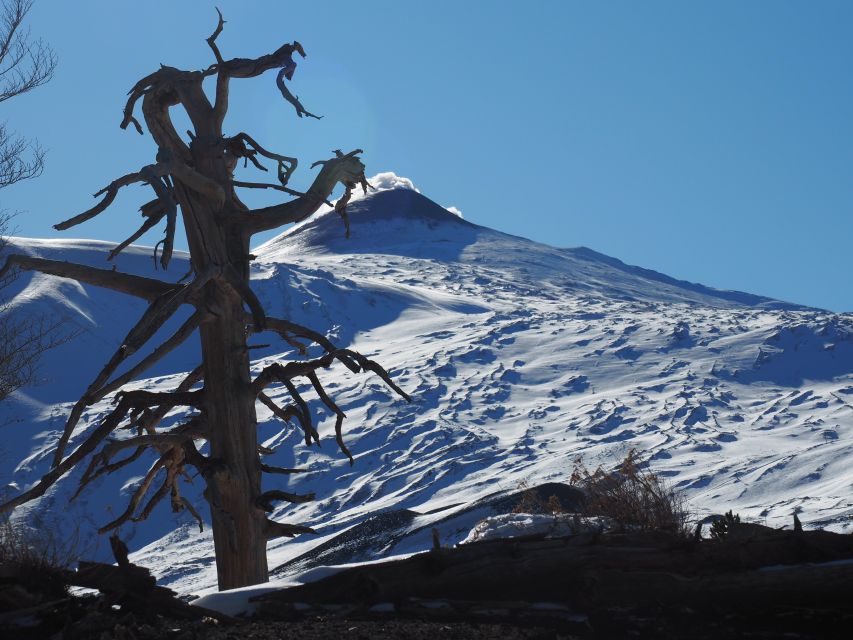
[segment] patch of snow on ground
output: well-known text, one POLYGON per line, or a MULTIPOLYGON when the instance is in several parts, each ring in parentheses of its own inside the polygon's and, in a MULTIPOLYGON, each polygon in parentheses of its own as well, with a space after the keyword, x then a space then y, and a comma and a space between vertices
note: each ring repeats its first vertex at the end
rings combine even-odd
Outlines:
POLYGON ((511 513, 493 516, 480 521, 460 544, 466 544, 474 542, 497 539, 534 536, 540 536, 548 538, 564 537, 580 533, 603 530, 605 523, 601 518, 582 518, 575 514, 539 514, 511 513))

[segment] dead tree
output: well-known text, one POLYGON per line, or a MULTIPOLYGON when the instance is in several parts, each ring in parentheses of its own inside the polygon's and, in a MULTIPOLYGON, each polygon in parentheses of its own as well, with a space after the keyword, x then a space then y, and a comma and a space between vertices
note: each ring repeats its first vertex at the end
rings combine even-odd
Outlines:
POLYGON ((345 189, 335 208, 346 223, 346 203, 354 186, 368 187, 358 149, 318 163, 320 170, 307 192, 299 193, 286 186, 298 160, 266 150, 247 133, 222 134, 231 80, 254 77, 278 69, 277 87, 299 116, 314 117, 285 86, 295 70, 294 54, 307 55, 299 42, 285 44, 272 53, 255 58, 224 59, 216 42, 225 22, 219 12, 218 24, 207 41, 216 61, 204 71, 186 71, 164 66, 139 81, 131 88, 120 126, 144 132, 133 111, 140 100, 143 122, 157 146, 156 162, 116 179, 95 195, 102 198, 94 207, 55 226, 60 231, 94 218, 108 207, 122 187, 143 182, 151 187, 155 198, 140 207, 144 220, 139 230, 112 250, 109 260, 158 223, 165 221, 165 236, 155 249, 155 258, 165 270, 172 254, 178 212, 183 218, 191 259, 193 279, 182 285, 110 270, 18 255, 9 256, 0 277, 10 269, 34 270, 110 289, 146 300, 150 306, 70 412, 49 472, 36 485, 0 507, 0 513, 42 495, 61 476, 88 458, 80 489, 95 478, 125 466, 150 449, 157 457, 123 514, 99 530, 106 533, 131 519, 144 519, 166 495, 175 511, 186 509, 202 524, 197 511, 179 492, 179 480, 188 465, 195 467, 206 482, 205 497, 209 504, 220 590, 265 582, 268 578, 266 543, 270 539, 313 531, 306 525, 275 522, 267 517, 276 501, 302 502, 313 497, 262 488, 262 473, 291 473, 300 470, 275 468, 261 462, 256 429, 255 403, 261 401, 283 420, 297 420, 308 444, 320 442, 308 405, 294 380, 309 382, 321 402, 336 416, 335 433, 340 450, 353 460, 342 439, 343 412, 324 389, 319 373, 337 362, 354 372, 374 372, 400 396, 409 399, 380 365, 353 351, 336 347, 324 336, 289 320, 268 317, 249 284, 250 240, 255 234, 305 219, 326 202, 339 182, 345 189), (120 391, 125 385, 199 330, 203 362, 172 392, 120 391), (320 356, 267 366, 255 379, 251 377, 247 336, 264 331, 274 332, 291 345, 315 344, 320 356), (115 375, 120 365, 147 342, 183 304, 196 310, 175 333, 122 375, 115 375), (66 455, 67 445, 85 408, 114 392, 116 406, 74 451, 66 455), (252 211, 240 201, 235 188, 272 187, 297 197, 287 202, 252 211), (265 171, 261 157, 277 164, 278 184, 235 181, 233 173, 240 158, 265 171), (175 407, 189 407, 191 414, 184 424, 163 431, 159 423, 175 407), (170 115, 171 107, 182 107, 193 125, 187 139, 177 133, 170 115), (279 407, 264 391, 275 384, 288 390, 293 403, 279 407), (136 430, 134 438, 109 439, 123 425, 136 430), (202 88, 207 77, 216 81, 213 104, 202 88), (198 441, 209 442, 209 452, 201 453, 198 441))

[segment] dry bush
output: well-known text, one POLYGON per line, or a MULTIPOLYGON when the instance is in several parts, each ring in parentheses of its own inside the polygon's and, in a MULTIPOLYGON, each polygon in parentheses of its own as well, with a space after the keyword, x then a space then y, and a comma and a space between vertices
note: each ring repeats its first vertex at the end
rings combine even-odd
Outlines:
POLYGON ((583 491, 586 497, 583 509, 583 516, 602 516, 610 519, 622 530, 658 530, 671 531, 684 536, 688 535, 688 514, 686 502, 682 494, 653 473, 641 468, 636 451, 632 449, 611 473, 599 467, 594 471, 589 471, 578 457, 569 483, 583 491))
POLYGON ((724 515, 713 520, 710 530, 710 538, 717 540, 724 539, 728 534, 732 526, 739 524, 741 522, 739 514, 735 514, 730 510, 724 514, 724 515))
POLYGON ((522 491, 521 501, 513 508, 512 513, 541 514, 558 514, 567 512, 556 495, 551 495, 546 501, 541 497, 535 488, 531 488, 527 482, 523 482, 518 486, 522 491))
POLYGON ((64 573, 78 560, 80 547, 77 533, 62 540, 53 529, 45 528, 36 529, 6 520, 0 524, 0 575, 9 578, 13 577, 20 583, 42 593, 64 594, 67 590, 64 573))
MULTIPOLYGON (((69 341, 79 335, 80 329, 70 328, 65 317, 52 317, 45 314, 21 313, 12 308, 7 299, 9 293, 5 290, 19 274, 14 270, 0 279, 0 402, 18 389, 34 384, 38 381, 38 364, 41 357, 45 352, 69 341)), ((9 241, 7 234, 13 233, 12 222, 14 216, 0 209, 0 265, 6 260, 9 241)), ((0 186, 2 186, 2 169, 0 169, 0 186)), ((2 134, 0 134, 0 148, 2 148, 2 134)))

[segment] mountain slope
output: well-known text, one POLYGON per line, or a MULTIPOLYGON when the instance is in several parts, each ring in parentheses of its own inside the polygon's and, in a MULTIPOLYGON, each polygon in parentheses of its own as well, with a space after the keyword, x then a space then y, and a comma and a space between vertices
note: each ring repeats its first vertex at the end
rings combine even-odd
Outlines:
MULTIPOLYGON (((471 224, 410 189, 380 190, 350 203, 351 238, 334 212, 326 211, 254 250, 253 287, 269 313, 308 325, 379 360, 414 398, 411 404, 400 401, 374 379, 334 367, 322 376, 346 413, 345 438, 356 459, 352 468, 337 450, 330 433, 333 422, 316 402, 323 448, 305 448, 297 426, 281 423, 259 406, 260 437, 267 446, 280 445, 272 464, 307 467, 311 472, 268 484, 298 492, 316 492, 316 502, 279 509, 276 519, 315 525, 319 535, 270 545, 270 566, 282 566, 383 511, 396 526, 394 536, 359 535, 370 539, 352 552, 355 559, 424 548, 435 522, 447 544, 460 540, 481 511, 467 506, 517 489, 522 482, 567 481, 575 458, 582 454, 587 465, 610 464, 634 447, 650 460, 651 467, 684 490, 699 513, 734 511, 775 524, 786 523, 796 508, 804 523, 848 531, 853 517, 849 464, 853 408, 853 316, 803 308, 754 295, 713 290, 628 265, 586 249, 557 249, 471 224)), ((52 379, 0 408, 12 422, 0 430, 7 451, 0 480, 22 488, 44 471, 64 414, 142 310, 125 299, 65 280, 26 275, 12 304, 25 308, 62 310, 73 324, 99 330, 54 352, 45 367, 52 379)), ((123 528, 138 561, 149 566, 174 588, 192 592, 215 584, 210 536, 163 506, 146 522, 123 528)), ((122 509, 151 460, 130 468, 126 475, 97 482, 69 507, 64 504, 75 483, 74 473, 25 513, 50 520, 49 506, 62 506, 62 517, 86 531, 122 509)), ((71 260, 96 260, 105 247, 94 242, 17 241, 26 252, 71 260)), ((197 345, 188 343, 138 386, 168 389, 197 359, 197 345)), ((272 345, 255 351, 257 370, 274 359, 295 357, 288 345, 264 339, 272 345)), ((137 249, 119 269, 147 271, 145 249, 137 249)), ((80 435, 110 408, 108 399, 93 407, 82 422, 80 435)), ((187 494, 205 512, 199 481, 187 494)), ((185 265, 176 265, 173 280, 183 274, 185 265)))

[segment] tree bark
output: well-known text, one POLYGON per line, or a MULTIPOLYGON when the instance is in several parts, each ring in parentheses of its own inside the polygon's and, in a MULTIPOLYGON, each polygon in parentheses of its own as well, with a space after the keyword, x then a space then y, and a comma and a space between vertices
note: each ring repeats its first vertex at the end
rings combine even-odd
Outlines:
MULTIPOLYGON (((243 296, 224 274, 214 278, 206 285, 202 295, 201 309, 206 312, 206 320, 199 326, 205 383, 205 421, 209 434, 210 452, 202 470, 206 483, 205 497, 210 507, 219 589, 223 590, 269 581, 266 548, 266 514, 256 506, 256 498, 261 495, 261 471, 258 459, 255 399, 251 386, 250 365, 243 296)), ((183 216, 194 267, 197 273, 210 268, 221 267, 249 288, 248 238, 221 221, 233 214, 234 203, 230 187, 223 189, 224 198, 210 192, 200 193, 174 175, 176 196, 183 216)), ((196 171, 216 184, 229 185, 231 177, 217 144, 196 139, 191 147, 196 171)), ((209 112, 194 115, 196 130, 216 126, 204 120, 211 118, 209 112)))
POLYGON ((257 438, 255 404, 251 388, 241 298, 220 289, 218 293, 220 316, 201 327, 201 340, 205 366, 207 423, 210 430, 210 470, 205 476, 207 483, 206 497, 210 506, 219 588, 224 589, 265 582, 269 579, 266 555, 265 513, 255 505, 255 498, 261 494, 261 472, 257 459, 257 438))

